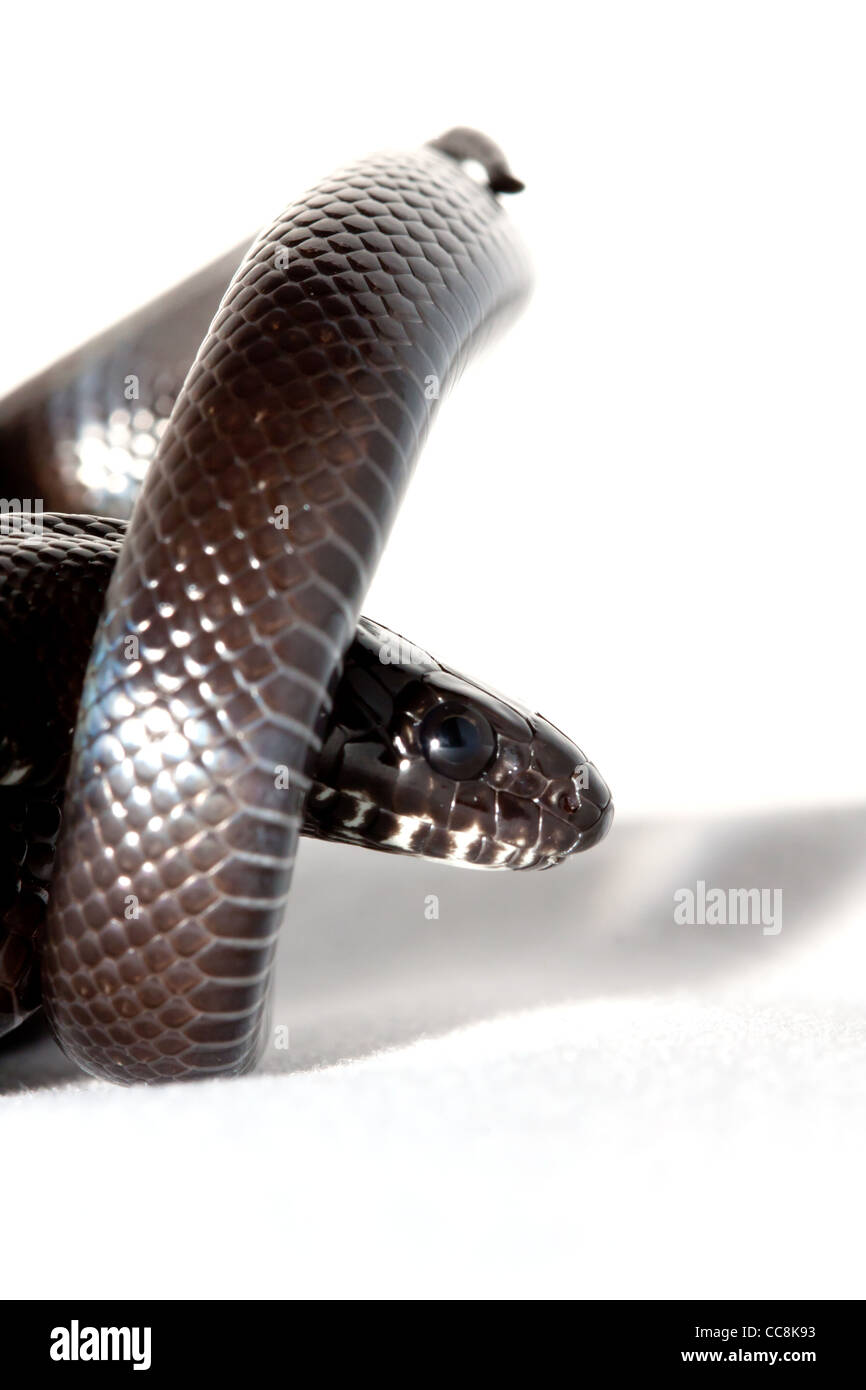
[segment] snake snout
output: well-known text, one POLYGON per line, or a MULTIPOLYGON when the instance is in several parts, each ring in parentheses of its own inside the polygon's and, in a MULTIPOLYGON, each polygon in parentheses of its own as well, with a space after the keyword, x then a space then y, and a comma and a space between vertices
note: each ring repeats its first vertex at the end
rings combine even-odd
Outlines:
POLYGON ((571 852, 581 852, 599 843, 608 832, 613 821, 614 809, 610 789, 593 764, 583 761, 576 767, 565 790, 560 794, 559 803, 561 810, 565 811, 576 836, 571 852))
POLYGON ((612 824, 614 816, 614 806, 612 800, 609 800, 606 806, 598 812, 598 817, 593 824, 581 832, 579 840, 575 848, 577 853, 597 845, 606 836, 612 824))

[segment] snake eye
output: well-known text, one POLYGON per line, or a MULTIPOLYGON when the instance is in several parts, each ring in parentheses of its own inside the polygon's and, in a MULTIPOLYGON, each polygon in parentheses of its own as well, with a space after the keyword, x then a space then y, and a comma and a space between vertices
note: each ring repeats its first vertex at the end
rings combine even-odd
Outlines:
POLYGON ((488 721, 480 714, 464 705, 445 703, 434 708, 423 718, 419 731, 420 744, 426 760, 435 771, 455 780, 467 780, 476 778, 490 762, 496 747, 496 738, 488 721))

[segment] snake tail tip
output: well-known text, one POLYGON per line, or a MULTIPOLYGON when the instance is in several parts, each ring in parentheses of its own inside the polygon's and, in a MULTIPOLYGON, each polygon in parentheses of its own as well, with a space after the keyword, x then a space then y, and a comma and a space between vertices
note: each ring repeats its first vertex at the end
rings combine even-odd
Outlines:
POLYGON ((526 185, 511 174, 507 160, 502 150, 496 143, 480 132, 468 127, 455 127, 428 143, 431 147, 459 162, 472 161, 481 164, 487 175, 489 190, 495 194, 511 194, 521 192, 526 185))
POLYGON ((496 172, 491 172, 489 179, 489 187, 492 192, 498 194, 515 194, 524 191, 525 185, 522 181, 514 177, 507 169, 496 172))

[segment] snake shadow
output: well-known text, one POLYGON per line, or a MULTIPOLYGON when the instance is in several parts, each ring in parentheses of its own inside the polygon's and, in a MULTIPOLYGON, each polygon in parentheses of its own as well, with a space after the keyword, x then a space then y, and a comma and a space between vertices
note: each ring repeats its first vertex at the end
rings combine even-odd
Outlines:
MULTIPOLYGON (((848 894, 865 867, 866 808, 854 806, 811 811, 688 820, 621 821, 602 845, 552 872, 517 874, 475 872, 313 841, 303 844, 279 955, 270 1029, 260 1070, 271 1073, 325 1067, 510 1012, 604 996, 702 993, 738 974, 767 970, 818 944, 831 926, 833 904, 848 894), (674 892, 702 880, 710 887, 782 889, 782 931, 765 936, 758 924, 723 927, 678 926, 674 921, 674 892)), ((0 1044, 0 1094, 68 1084, 82 1080, 37 1022, 0 1044)))

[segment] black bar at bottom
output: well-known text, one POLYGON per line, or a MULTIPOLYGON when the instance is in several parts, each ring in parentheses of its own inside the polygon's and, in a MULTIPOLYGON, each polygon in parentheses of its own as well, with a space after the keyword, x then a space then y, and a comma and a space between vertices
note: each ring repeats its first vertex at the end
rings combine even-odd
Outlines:
MULTIPOLYGON (((311 1359, 331 1371, 333 1353, 343 1350, 371 1372, 388 1365, 392 1350, 402 1365, 400 1379, 411 1383, 416 1374, 406 1358, 406 1338, 415 1341, 402 1312, 398 1337, 368 1321, 356 1334, 347 1329, 345 1310, 335 1314, 334 1336, 321 1337, 328 1323, 309 1324, 304 1308, 282 1301, 72 1301, 64 1302, 7 1302, 0 1311, 0 1345, 4 1384, 12 1386, 14 1371, 61 1381, 72 1376, 148 1376, 152 1382, 194 1370, 196 1386, 238 1375, 257 1383, 276 1365, 289 1381, 311 1359), (293 1344, 299 1351, 299 1362, 290 1355, 293 1344)), ((582 1371, 692 1371, 704 1367, 788 1369, 807 1366, 822 1373, 849 1367, 856 1372, 863 1335, 862 1301, 626 1301, 572 1302, 568 1302, 560 1354, 568 1354, 572 1376, 580 1378, 582 1371)), ((538 1325, 513 1320, 503 1342, 492 1341, 482 1326, 473 1326, 469 1345, 530 1353, 534 1342, 545 1363, 553 1348, 538 1339, 538 1325)), ((431 1372, 429 1357, 441 1352, 444 1366, 457 1373, 460 1354, 445 1324, 438 1319, 422 1336, 424 1372, 431 1372)), ((479 1317, 477 1303, 471 1304, 473 1321, 479 1317)))

